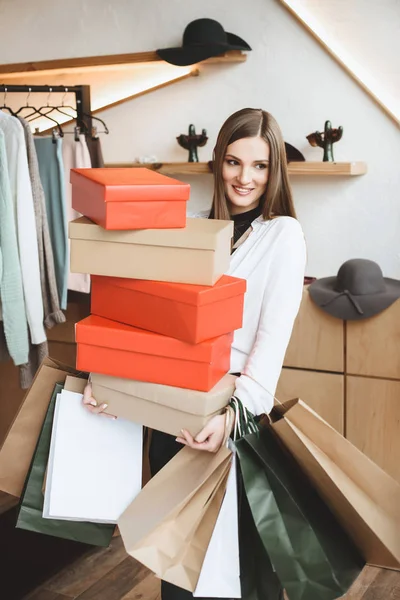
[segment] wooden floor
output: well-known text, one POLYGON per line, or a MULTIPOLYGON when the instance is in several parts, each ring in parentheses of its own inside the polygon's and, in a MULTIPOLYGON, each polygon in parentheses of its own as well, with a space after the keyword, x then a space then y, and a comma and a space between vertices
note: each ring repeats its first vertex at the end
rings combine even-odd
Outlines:
MULTIPOLYGON (((109 548, 92 550, 73 564, 61 572, 24 598, 24 600, 70 600, 74 599, 87 600, 160 600, 160 582, 145 568, 134 560, 126 555, 121 537, 114 537, 109 548)), ((400 600, 400 573, 370 567, 366 567, 349 592, 343 597, 347 600, 400 600)))
MULTIPOLYGON (((102 548, 90 549, 82 556, 63 569, 32 592, 22 598, 17 596, 23 600, 160 600, 160 584, 158 579, 144 567, 126 554, 121 537, 114 537, 109 548, 102 548)), ((400 572, 391 571, 370 567, 366 567, 347 594, 343 598, 347 600, 400 600, 400 572)), ((9 511, 18 500, 0 492, 0 513, 9 511)), ((0 598, 3 598, 1 591, 1 578, 0 581, 0 598)), ((7 600, 11 597, 7 593, 7 600)))

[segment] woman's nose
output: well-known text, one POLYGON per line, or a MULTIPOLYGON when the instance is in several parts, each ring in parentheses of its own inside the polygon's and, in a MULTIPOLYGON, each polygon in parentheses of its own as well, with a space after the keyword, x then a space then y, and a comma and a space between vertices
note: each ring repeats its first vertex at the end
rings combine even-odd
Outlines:
POLYGON ((240 185, 245 186, 252 182, 250 171, 248 168, 243 167, 240 172, 238 176, 238 180, 240 184, 240 185))

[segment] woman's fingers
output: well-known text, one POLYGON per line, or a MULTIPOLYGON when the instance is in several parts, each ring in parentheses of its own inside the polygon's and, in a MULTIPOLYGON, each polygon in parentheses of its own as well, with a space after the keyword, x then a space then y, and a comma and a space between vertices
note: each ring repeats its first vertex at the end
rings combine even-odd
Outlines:
POLYGON ((219 436, 214 433, 209 434, 209 436, 202 442, 197 442, 190 433, 186 430, 182 430, 182 437, 178 437, 177 441, 194 449, 199 450, 211 452, 216 452, 219 450, 222 441, 219 436))
POLYGON ((99 406, 96 401, 91 394, 91 386, 89 383, 85 388, 83 396, 83 403, 88 410, 93 414, 98 414, 111 419, 115 420, 117 417, 114 415, 104 412, 108 408, 108 404, 104 403, 99 406))
POLYGON ((85 387, 83 395, 83 404, 86 405, 97 406, 97 401, 93 398, 92 393, 92 389, 91 384, 87 384, 85 387))
POLYGON ((177 437, 175 440, 176 442, 186 445, 188 445, 185 438, 181 437, 177 437))
POLYGON ((189 431, 182 429, 181 431, 182 435, 189 445, 191 445, 194 443, 194 439, 190 433, 189 431))
POLYGON ((108 406, 108 404, 104 404, 106 403, 93 407, 93 411, 96 415, 97 414, 103 413, 108 406))
POLYGON ((87 383, 84 389, 83 398, 84 402, 88 400, 91 396, 92 398, 92 387, 90 383, 87 383))

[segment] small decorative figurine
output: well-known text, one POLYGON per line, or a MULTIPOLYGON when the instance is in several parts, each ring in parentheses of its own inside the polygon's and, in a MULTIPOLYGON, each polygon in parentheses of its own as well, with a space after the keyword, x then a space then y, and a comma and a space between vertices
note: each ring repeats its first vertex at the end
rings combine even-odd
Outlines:
POLYGON ((329 120, 325 122, 324 133, 317 131, 307 136, 306 137, 311 146, 316 147, 316 146, 320 147, 324 149, 323 162, 334 162, 333 151, 333 143, 338 141, 342 138, 343 130, 343 126, 336 129, 332 129, 331 123, 329 120))
POLYGON ((208 140, 207 133, 205 129, 203 129, 201 134, 196 134, 195 127, 193 124, 189 124, 188 135, 182 134, 176 138, 180 146, 189 151, 189 155, 188 162, 199 162, 197 151, 197 148, 200 147, 205 146, 208 140))

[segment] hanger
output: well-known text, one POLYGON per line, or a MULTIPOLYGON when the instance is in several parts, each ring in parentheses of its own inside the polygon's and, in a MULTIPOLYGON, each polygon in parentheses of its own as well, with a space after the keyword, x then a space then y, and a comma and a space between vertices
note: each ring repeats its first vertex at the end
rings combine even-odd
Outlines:
POLYGON ((8 110, 12 116, 16 116, 14 112, 10 107, 6 105, 7 91, 7 87, 4 87, 4 93, 3 106, 0 107, 3 110, 8 110))
MULTIPOLYGON (((39 107, 38 111, 44 116, 48 116, 51 112, 56 111, 72 119, 76 119, 76 117, 67 112, 61 109, 65 108, 70 109, 76 112, 76 108, 64 104, 64 100, 65 96, 68 92, 68 88, 65 88, 65 92, 61 102, 61 106, 51 106, 49 102, 52 91, 52 87, 49 87, 49 94, 47 100, 46 106, 39 107), (49 109, 46 113, 45 111, 48 107, 49 109)), ((73 132, 63 132, 65 136, 65 134, 73 133, 75 137, 75 141, 79 141, 80 126, 76 125, 73 132)), ((83 123, 84 129, 84 133, 88 133, 88 129, 85 123, 83 123)), ((30 120, 35 120, 36 117, 30 120)))
MULTIPOLYGON (((68 87, 65 86, 64 95, 61 101, 61 106, 51 106, 49 103, 50 96, 52 92, 52 88, 49 88, 49 93, 46 106, 42 107, 38 109, 43 115, 47 115, 55 110, 64 115, 74 119, 77 121, 77 126, 74 128, 75 140, 79 142, 79 134, 81 129, 85 135, 89 135, 89 129, 86 123, 82 120, 78 123, 77 119, 78 113, 77 108, 69 105, 64 104, 65 97, 68 92, 68 87), (64 108, 69 109, 75 112, 77 114, 75 116, 68 113, 63 110, 64 108), (51 109, 45 113, 43 111, 47 108, 51 109)), ((104 128, 104 132, 97 132, 102 133, 109 134, 109 130, 105 122, 101 119, 90 114, 86 113, 82 113, 82 115, 95 120, 101 122, 104 128)), ((95 133, 97 133, 96 127, 95 129, 95 133)), ((92 130, 92 138, 94 136, 92 130)), ((63 132, 66 133, 73 133, 71 132, 63 132)))
MULTIPOLYGON (((36 115, 34 118, 29 120, 32 121, 40 117, 44 117, 48 119, 54 123, 57 129, 59 137, 63 137, 64 134, 61 127, 60 123, 54 119, 41 112, 36 107, 29 105, 29 99, 31 92, 31 88, 28 88, 28 94, 26 100, 26 104, 18 109, 13 116, 18 116, 21 111, 28 108, 34 111, 24 118, 28 119, 34 115, 36 115)), ((55 141, 55 137, 53 135, 53 142, 55 141)))
MULTIPOLYGON (((83 115, 87 117, 93 119, 91 120, 96 120, 103 124, 103 128, 104 126, 104 131, 102 131, 98 132, 96 127, 93 128, 95 134, 100 133, 102 133, 109 134, 109 130, 106 124, 103 120, 98 117, 92 115, 86 114, 88 113, 83 113, 83 115)), ((96 135, 92 136, 95 137, 96 137, 96 135)))

